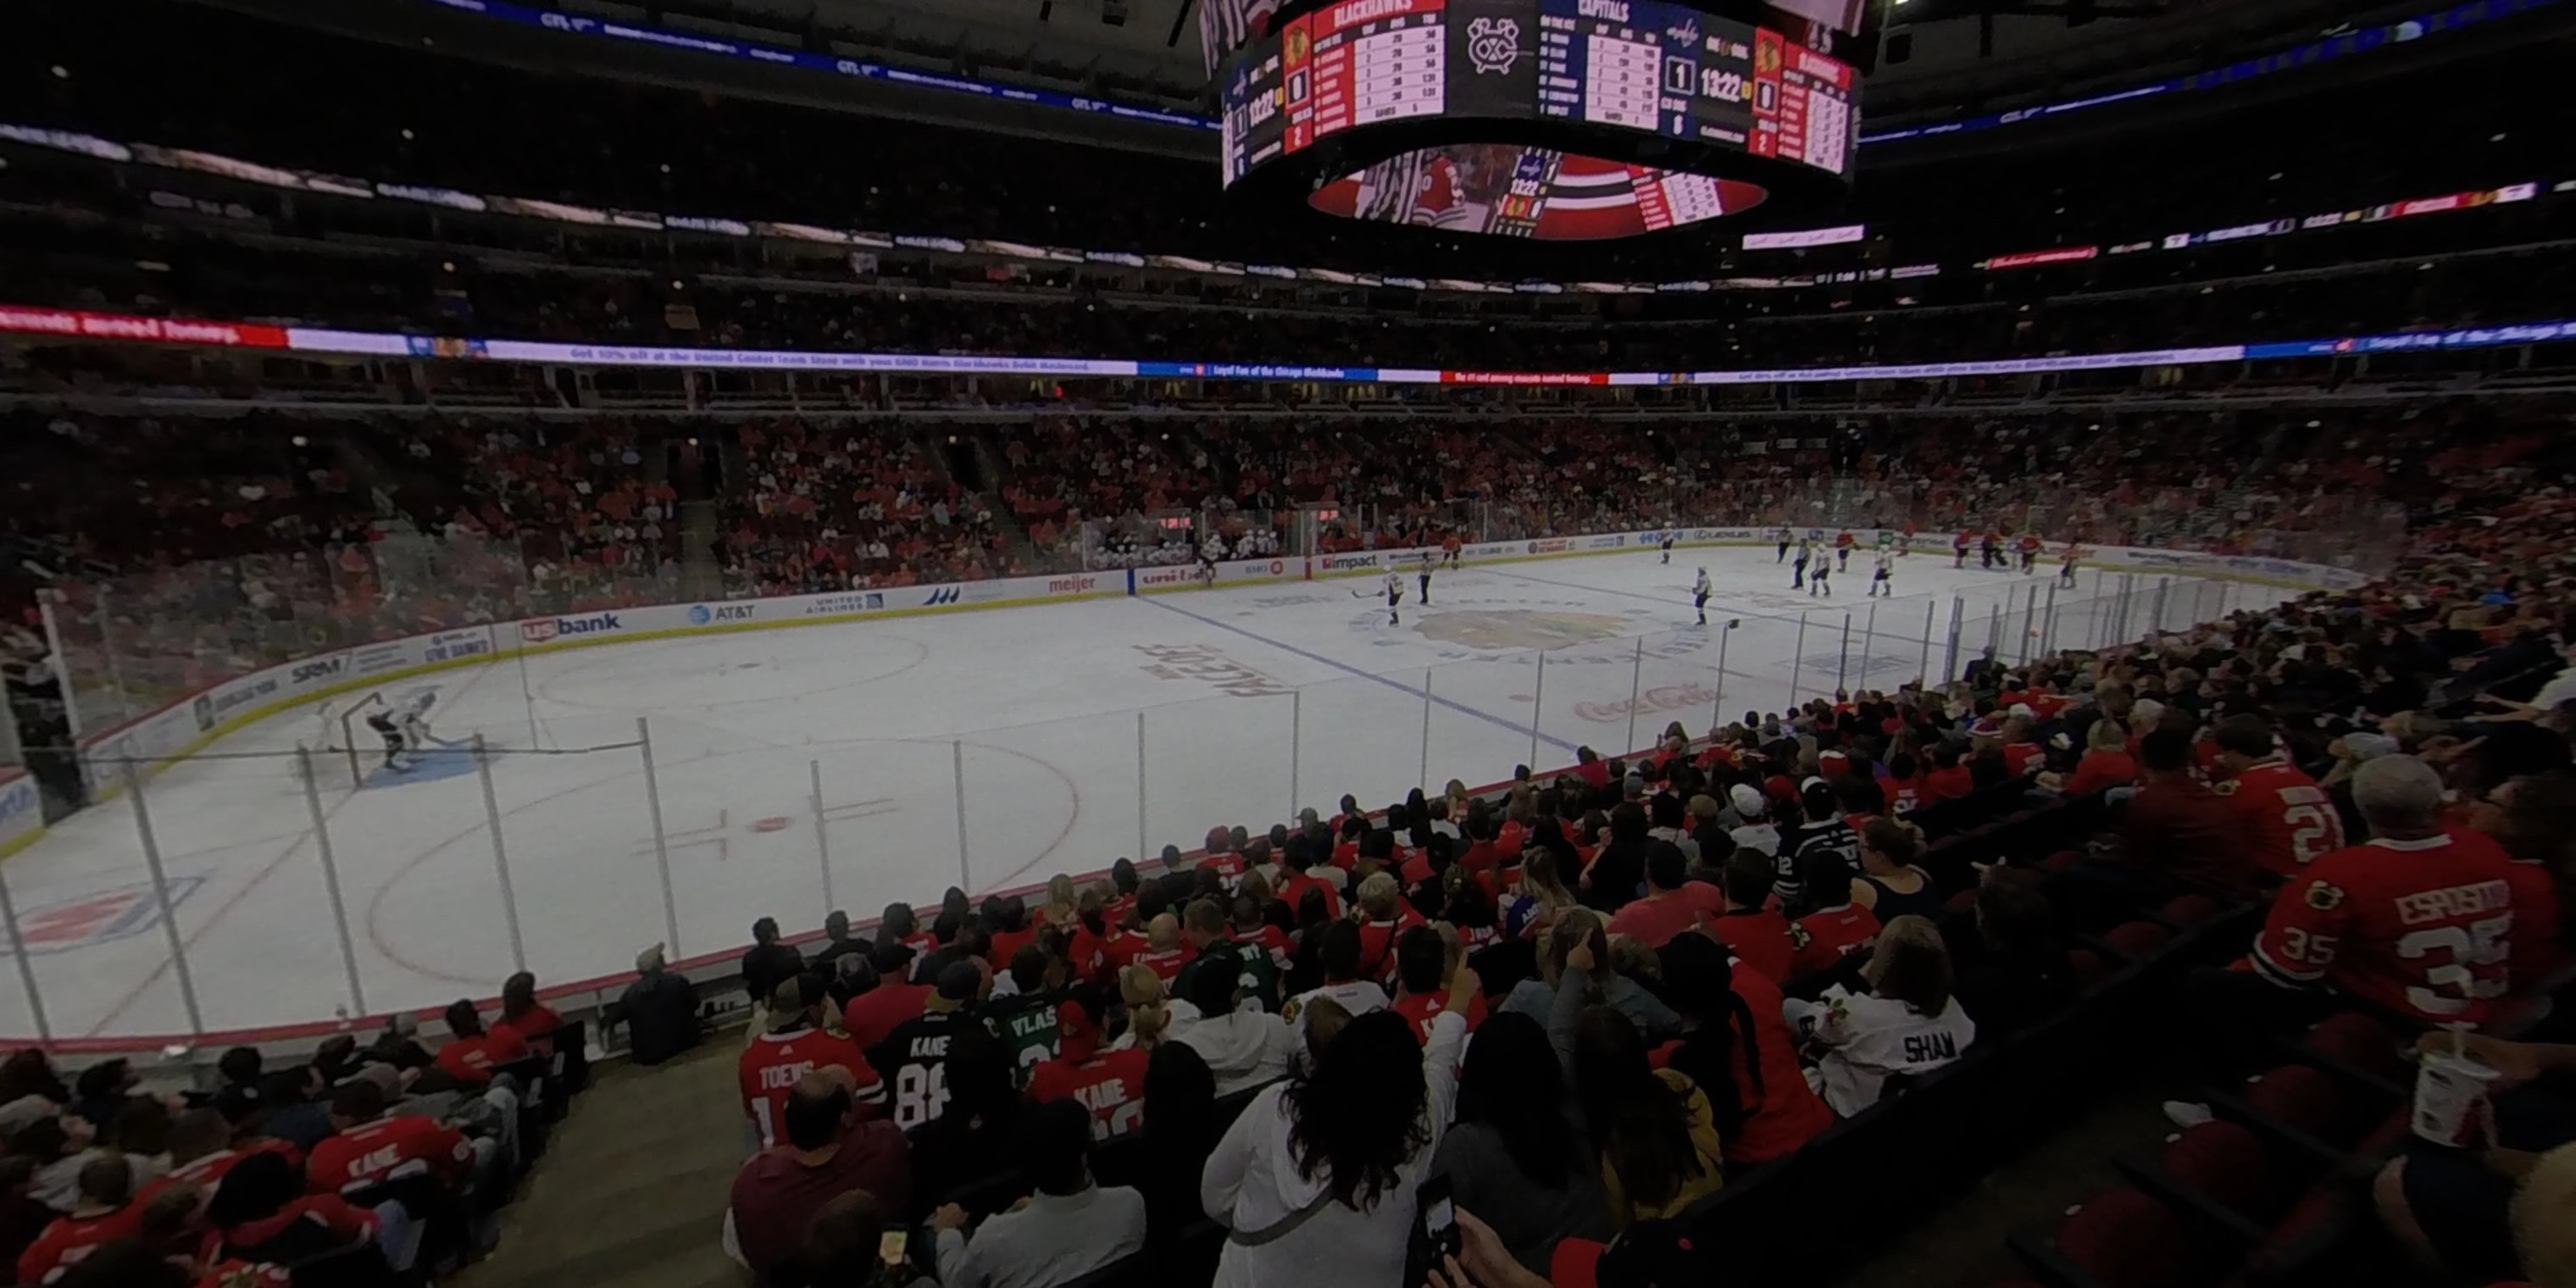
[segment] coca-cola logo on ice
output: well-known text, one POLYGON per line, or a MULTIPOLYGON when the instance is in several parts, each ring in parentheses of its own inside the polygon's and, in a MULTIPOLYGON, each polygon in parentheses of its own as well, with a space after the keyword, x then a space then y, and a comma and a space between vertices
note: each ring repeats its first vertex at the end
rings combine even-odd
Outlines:
POLYGON ((1720 697, 1717 690, 1705 684, 1694 682, 1645 690, 1636 701, 1578 702, 1574 709, 1578 718, 1595 723, 1608 723, 1626 719, 1631 713, 1646 714, 1661 712, 1711 709, 1720 697))

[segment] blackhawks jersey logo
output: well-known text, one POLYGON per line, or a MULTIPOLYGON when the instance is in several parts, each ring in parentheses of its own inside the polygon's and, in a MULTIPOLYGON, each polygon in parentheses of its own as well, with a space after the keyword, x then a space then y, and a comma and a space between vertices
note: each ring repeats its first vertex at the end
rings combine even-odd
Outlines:
POLYGON ((2345 893, 2341 888, 2329 882, 2318 880, 2311 883, 2305 895, 2305 903, 2309 908, 2322 912, 2334 910, 2344 901, 2345 893))

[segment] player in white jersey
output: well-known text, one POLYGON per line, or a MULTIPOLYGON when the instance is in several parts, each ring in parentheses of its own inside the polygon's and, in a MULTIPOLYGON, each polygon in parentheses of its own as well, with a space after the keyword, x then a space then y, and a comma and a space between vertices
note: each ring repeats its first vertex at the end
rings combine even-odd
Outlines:
POLYGON ((1810 543, 1804 539, 1797 541, 1795 557, 1792 565, 1793 569, 1792 589, 1804 588, 1812 553, 1810 543))
POLYGON ((1712 593, 1712 583, 1704 566, 1697 570, 1697 574, 1693 589, 1693 595, 1699 625, 1707 625, 1705 607, 1712 593))
POLYGON ((1825 557, 1820 554, 1807 574, 1807 588, 1811 596, 1820 595, 1831 597, 1831 592, 1829 579, 1833 566, 1833 560, 1829 557, 1825 557))
POLYGON ((1390 569, 1385 576, 1384 587, 1389 614, 1389 625, 1400 625, 1397 607, 1401 601, 1403 590, 1401 575, 1397 570, 1390 569))
POLYGON ((1884 548, 1876 553, 1876 561, 1869 593, 1873 597, 1882 594, 1892 598, 1892 553, 1884 548))

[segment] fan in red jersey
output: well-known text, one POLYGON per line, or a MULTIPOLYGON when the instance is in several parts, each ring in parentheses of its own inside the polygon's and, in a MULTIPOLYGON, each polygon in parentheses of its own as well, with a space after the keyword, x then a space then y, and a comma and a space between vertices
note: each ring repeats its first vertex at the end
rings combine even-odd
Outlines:
POLYGON ((479 1160, 478 1143, 422 1113, 409 1113, 383 1117, 387 1096, 378 1082, 362 1077, 335 1089, 329 1114, 336 1133, 315 1145, 307 1161, 307 1185, 316 1193, 339 1193, 354 1183, 380 1181, 396 1169, 409 1164, 423 1164, 431 1175, 452 1186, 466 1181, 479 1160))
POLYGON ((1085 990, 1059 1005, 1056 1012, 1060 1055, 1037 1065, 1031 1074, 1027 1093, 1032 1101, 1076 1100, 1091 1114, 1094 1139, 1104 1140, 1133 1131, 1141 1119, 1149 1053, 1143 1049, 1101 1050, 1104 1038, 1096 998, 1085 990))
POLYGON ((778 1018, 770 1030, 757 1036, 738 1059, 738 1084, 743 1105, 764 1150, 777 1144, 789 1095, 800 1077, 832 1065, 847 1069, 857 1081, 857 1098, 863 1103, 882 1106, 886 1092, 861 1047, 849 1037, 831 1034, 819 1027, 820 1004, 806 1004, 800 979, 792 978, 779 984, 771 997, 770 1013, 778 1018))
MULTIPOLYGON (((1406 928, 1396 940, 1398 992, 1390 1008, 1405 1016, 1414 1027, 1418 1041, 1428 1043, 1432 1021, 1447 1008, 1450 973, 1461 968, 1441 934, 1425 924, 1406 928)), ((1471 994, 1463 1016, 1471 1033, 1484 1021, 1487 1007, 1480 989, 1471 994)))
POLYGON ((2492 839, 2442 824, 2442 786, 2437 772, 2416 757, 2391 755, 2367 762, 2352 777, 2354 801, 2374 835, 2371 841, 2320 856, 2280 891, 2250 959, 2257 974, 2285 987, 2326 986, 2434 1022, 2483 1022, 2512 987, 2511 959, 2515 922, 2512 861, 2492 839))
POLYGON ((2261 716, 2247 714, 2228 717, 2216 729, 2219 766, 2233 776, 2212 786, 2237 809, 2252 854, 2268 871, 2293 878, 2320 856, 2345 847, 2341 817, 2328 795, 2313 779, 2290 762, 2277 746, 2273 726, 2261 716))

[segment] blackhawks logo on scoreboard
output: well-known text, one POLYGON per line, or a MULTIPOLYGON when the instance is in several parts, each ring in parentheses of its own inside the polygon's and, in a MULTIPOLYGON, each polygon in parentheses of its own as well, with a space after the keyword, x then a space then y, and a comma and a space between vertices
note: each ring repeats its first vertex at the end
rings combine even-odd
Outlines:
POLYGON ((1508 74, 1520 54, 1518 21, 1511 18, 1477 17, 1468 24, 1468 53, 1476 74, 1508 74))

